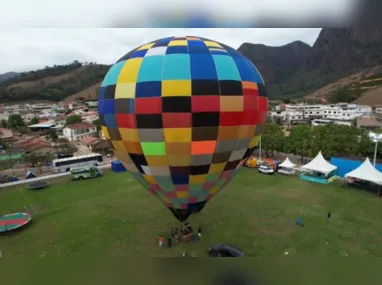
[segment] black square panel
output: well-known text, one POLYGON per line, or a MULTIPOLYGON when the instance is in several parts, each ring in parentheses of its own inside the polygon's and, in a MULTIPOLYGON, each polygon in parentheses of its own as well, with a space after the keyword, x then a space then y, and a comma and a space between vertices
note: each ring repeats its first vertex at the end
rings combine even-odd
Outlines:
POLYGON ((225 167, 224 170, 225 171, 229 170, 233 170, 237 168, 236 167, 240 164, 241 160, 238 160, 234 161, 229 161, 227 162, 225 167))
POLYGON ((104 116, 103 115, 99 115, 100 124, 101 126, 105 126, 106 124, 105 123, 104 116))
POLYGON ((212 164, 223 163, 227 162, 227 160, 228 162, 232 152, 225 152, 221 153, 214 153, 213 156, 212 160, 212 164))
POLYGON ((134 99, 130 99, 123 98, 125 99, 117 99, 115 102, 115 112, 121 114, 128 114, 130 109, 130 106, 131 104, 133 108, 134 106, 134 99))
POLYGON ((107 128, 107 131, 111 140, 122 140, 120 133, 118 128, 107 128))
POLYGON ((243 158, 244 159, 245 159, 249 158, 252 154, 255 148, 256 147, 254 147, 247 149, 247 150, 244 155, 243 158))
POLYGON ((129 153, 130 157, 134 164, 141 173, 144 173, 142 166, 146 166, 148 165, 147 160, 146 160, 144 155, 142 154, 135 154, 129 153))
POLYGON ((175 176, 177 175, 181 176, 185 176, 189 175, 190 171, 190 166, 178 166, 172 167, 174 166, 169 166, 170 170, 171 176, 175 176))
POLYGON ((192 128, 192 141, 216 141, 218 137, 219 126, 215 126, 213 127, 196 127, 192 128))
POLYGON ((192 127, 215 127, 219 126, 219 121, 220 113, 218 112, 204 112, 202 113, 193 113, 192 116, 192 127))
POLYGON ((210 164, 206 165, 194 166, 191 166, 190 173, 192 175, 200 175, 207 174, 210 168, 210 164))
POLYGON ((104 99, 114 99, 115 97, 115 92, 116 86, 115 85, 111 85, 104 87, 104 99))
POLYGON ((126 54, 117 61, 116 63, 129 59, 130 55, 138 49, 135 49, 126 54))
POLYGON ((177 96, 171 97, 173 96, 169 97, 162 97, 162 110, 164 113, 169 112, 178 113, 182 113, 191 112, 191 97, 181 96, 175 97, 177 96))
POLYGON ((136 117, 137 128, 156 129, 163 128, 162 114, 137 114, 136 117))
POLYGON ((231 96, 239 96, 243 95, 242 81, 228 80, 220 80, 219 82, 220 90, 220 94, 224 96, 224 95, 231 96))
POLYGON ((259 83, 257 83, 258 87, 258 90, 259 96, 267 97, 267 94, 266 89, 264 85, 265 84, 259 83))
POLYGON ((219 87, 219 81, 217 80, 192 80, 192 95, 216 95, 220 94, 219 87))

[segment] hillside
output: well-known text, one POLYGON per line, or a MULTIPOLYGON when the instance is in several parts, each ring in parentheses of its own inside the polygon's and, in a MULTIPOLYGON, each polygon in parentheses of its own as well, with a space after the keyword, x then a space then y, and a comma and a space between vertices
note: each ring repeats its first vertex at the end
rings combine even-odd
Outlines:
POLYGON ((8 73, 0 74, 0 82, 4 81, 17 76, 20 74, 16 72, 6 72, 8 73))
POLYGON ((87 63, 83 64, 76 61, 66 65, 58 65, 34 71, 23 73, 15 77, 9 78, 0 83, 0 99, 2 102, 17 101, 39 100, 60 101, 76 94, 86 94, 85 97, 94 96, 94 94, 88 95, 90 88, 101 81, 109 68, 109 66, 92 63, 87 63))

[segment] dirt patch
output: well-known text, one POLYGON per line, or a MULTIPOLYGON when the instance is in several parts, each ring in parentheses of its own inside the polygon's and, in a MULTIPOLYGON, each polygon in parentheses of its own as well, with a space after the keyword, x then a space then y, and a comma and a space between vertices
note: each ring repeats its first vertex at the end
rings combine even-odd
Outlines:
POLYGON ((82 97, 82 98, 89 99, 97 99, 98 97, 98 92, 97 94, 98 89, 101 85, 101 82, 99 82, 83 90, 72 95, 71 95, 63 100, 64 103, 68 103, 82 97))

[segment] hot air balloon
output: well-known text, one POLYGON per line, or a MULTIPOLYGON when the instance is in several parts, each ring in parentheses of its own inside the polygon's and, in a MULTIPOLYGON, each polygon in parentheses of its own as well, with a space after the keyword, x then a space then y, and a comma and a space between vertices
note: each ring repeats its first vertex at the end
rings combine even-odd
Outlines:
POLYGON ((162 201, 179 221, 185 221, 190 215, 201 211, 209 200, 222 190, 232 179, 255 148, 265 127, 268 108, 268 102, 265 91, 263 79, 253 64, 239 52, 228 46, 215 41, 199 37, 189 36, 164 38, 143 45, 129 52, 114 64, 107 73, 101 85, 99 93, 98 111, 103 133, 117 157, 140 184, 162 201))

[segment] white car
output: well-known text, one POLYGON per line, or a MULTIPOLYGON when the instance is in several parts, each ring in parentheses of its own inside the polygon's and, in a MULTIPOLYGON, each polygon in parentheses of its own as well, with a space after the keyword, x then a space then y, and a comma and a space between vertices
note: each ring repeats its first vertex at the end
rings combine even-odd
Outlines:
POLYGON ((265 165, 260 165, 262 166, 259 166, 258 170, 260 173, 267 174, 274 174, 275 170, 270 167, 265 165))

